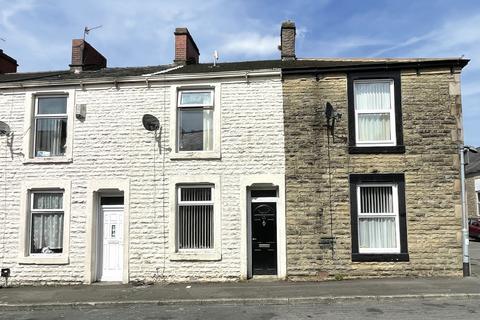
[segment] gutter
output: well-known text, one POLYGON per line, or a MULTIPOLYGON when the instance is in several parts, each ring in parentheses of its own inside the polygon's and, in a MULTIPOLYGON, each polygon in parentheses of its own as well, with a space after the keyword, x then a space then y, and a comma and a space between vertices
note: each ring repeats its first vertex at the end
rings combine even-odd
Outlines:
POLYGON ((163 74, 148 76, 118 77, 109 77, 92 79, 92 78, 65 80, 37 81, 0 83, 0 89, 11 89, 26 88, 43 87, 66 86, 80 85, 80 86, 96 84, 109 84, 132 83, 140 83, 145 82, 149 83, 156 82, 166 82, 192 80, 219 79, 229 78, 262 77, 268 77, 281 76, 281 69, 263 69, 265 70, 243 71, 236 71, 217 73, 202 73, 188 74, 184 73, 174 74, 163 74))
POLYGON ((381 71, 405 69, 433 68, 438 67, 462 68, 466 66, 470 60, 466 59, 457 59, 459 60, 428 61, 408 62, 386 63, 382 63, 366 65, 357 65, 345 66, 331 67, 317 68, 313 67, 285 68, 282 69, 282 74, 286 75, 291 74, 318 74, 322 73, 345 72, 344 73, 362 71, 381 71))

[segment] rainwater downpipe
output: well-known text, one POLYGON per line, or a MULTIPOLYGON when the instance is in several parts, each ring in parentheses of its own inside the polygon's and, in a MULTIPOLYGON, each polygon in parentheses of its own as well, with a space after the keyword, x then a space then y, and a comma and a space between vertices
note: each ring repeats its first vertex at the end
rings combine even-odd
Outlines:
POLYGON ((463 276, 466 277, 470 276, 470 268, 469 245, 469 241, 468 218, 466 202, 465 179, 465 153, 470 152, 477 153, 478 151, 474 148, 469 146, 461 145, 459 149, 460 161, 461 194, 462 220, 462 234, 463 268, 463 276))

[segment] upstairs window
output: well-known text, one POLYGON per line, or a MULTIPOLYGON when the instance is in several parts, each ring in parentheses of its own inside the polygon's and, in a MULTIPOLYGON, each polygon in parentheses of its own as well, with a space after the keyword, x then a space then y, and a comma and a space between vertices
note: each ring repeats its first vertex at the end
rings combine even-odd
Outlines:
POLYGON ((212 151, 214 146, 214 123, 214 90, 182 90, 178 92, 178 144, 178 151, 212 151))
POLYGON ((348 75, 348 115, 349 137, 349 153, 405 153, 405 147, 403 144, 403 132, 402 121, 400 72, 396 71, 390 72, 363 73, 352 73, 348 75))
POLYGON ((45 254, 62 253, 63 251, 64 214, 63 205, 63 192, 53 191, 36 191, 31 193, 30 221, 31 219, 30 250, 30 254, 45 254))
POLYGON ((177 208, 178 220, 178 247, 180 250, 185 249, 209 249, 214 248, 214 211, 213 186, 206 185, 200 186, 184 186, 178 187, 178 203, 177 208))
POLYGON ((39 96, 35 98, 34 133, 34 157, 56 157, 65 155, 67 139, 67 96, 39 96))
POLYGON ((369 146, 373 145, 380 146, 384 146, 395 145, 396 140, 395 133, 395 118, 394 85, 392 80, 359 80, 354 82, 355 125, 356 129, 356 146, 369 146))

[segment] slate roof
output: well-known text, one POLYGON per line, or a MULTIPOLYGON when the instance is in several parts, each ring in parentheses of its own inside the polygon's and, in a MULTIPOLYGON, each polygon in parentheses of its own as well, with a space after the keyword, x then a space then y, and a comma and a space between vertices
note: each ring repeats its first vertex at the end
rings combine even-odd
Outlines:
POLYGON ((479 152, 479 153, 475 153, 469 152, 469 162, 467 166, 466 167, 465 172, 466 176, 470 176, 479 175, 480 173, 480 148, 476 148, 479 152))
POLYGON ((20 73, 0 74, 0 83, 32 81, 51 81, 76 80, 102 78, 116 78, 148 75, 160 72, 167 74, 188 74, 218 72, 262 70, 275 69, 282 69, 282 73, 311 73, 362 70, 383 70, 405 68, 433 67, 437 66, 448 67, 464 67, 470 60, 455 58, 409 59, 300 59, 292 61, 272 60, 265 60, 234 62, 219 62, 215 67, 210 63, 205 63, 186 65, 175 69, 175 65, 165 65, 138 67, 106 68, 95 71, 84 71, 80 73, 74 73, 68 70, 20 73))

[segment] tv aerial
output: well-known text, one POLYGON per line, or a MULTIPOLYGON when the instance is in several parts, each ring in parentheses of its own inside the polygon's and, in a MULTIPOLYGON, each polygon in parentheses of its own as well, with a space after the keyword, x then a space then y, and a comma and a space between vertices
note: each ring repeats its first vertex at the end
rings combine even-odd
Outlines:
POLYGON ((90 28, 87 26, 85 26, 84 31, 83 39, 85 40, 86 34, 87 36, 90 32, 91 31, 102 27, 102 25, 101 25, 94 27, 90 28))
POLYGON ((154 116, 149 114, 145 114, 142 119, 142 123, 144 127, 147 131, 155 131, 159 130, 160 126, 159 119, 154 116))

